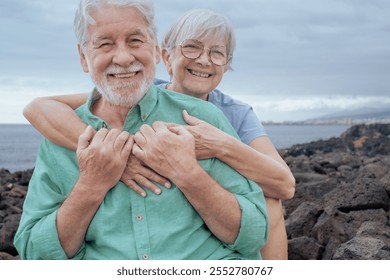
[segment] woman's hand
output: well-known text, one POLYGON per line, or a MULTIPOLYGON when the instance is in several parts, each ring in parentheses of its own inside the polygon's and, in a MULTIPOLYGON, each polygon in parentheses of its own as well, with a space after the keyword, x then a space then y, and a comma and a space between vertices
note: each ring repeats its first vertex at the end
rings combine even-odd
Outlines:
POLYGON ((207 159, 220 156, 219 155, 222 151, 221 149, 228 135, 222 131, 206 122, 199 119, 190 115, 184 110, 183 113, 183 117, 187 124, 186 128, 193 136, 195 140, 195 144, 196 156, 198 160, 203 159, 207 159))

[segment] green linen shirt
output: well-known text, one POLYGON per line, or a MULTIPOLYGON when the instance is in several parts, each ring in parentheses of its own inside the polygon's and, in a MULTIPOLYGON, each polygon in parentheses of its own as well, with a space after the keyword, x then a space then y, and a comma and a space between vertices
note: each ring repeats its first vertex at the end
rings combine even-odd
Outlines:
MULTIPOLYGON (((179 189, 173 184, 170 189, 162 189, 161 195, 155 195, 148 191, 147 197, 142 197, 120 182, 108 192, 88 228, 83 245, 73 259, 158 259, 162 260, 177 259, 261 259, 259 250, 266 243, 268 232, 268 223, 264 195, 258 185, 244 177, 224 163, 214 158, 199 161, 200 165, 221 185, 235 195, 242 212, 241 224, 238 236, 234 244, 225 244, 213 235, 201 218, 179 189)), ((58 209, 71 191, 79 176, 78 164, 75 152, 59 146, 45 139, 40 146, 34 172, 30 182, 21 220, 14 243, 22 259, 68 259, 59 242, 56 226, 56 215, 58 209)), ((184 109, 192 115, 204 120, 230 134, 238 137, 221 111, 213 105, 205 101, 152 86, 143 99, 129 111, 123 128, 132 134, 136 133, 143 124, 151 124, 157 120, 185 124, 181 114, 184 109)), ((90 109, 97 98, 91 94, 86 103, 76 111, 80 118, 97 130, 107 125, 102 119, 92 114, 90 109)))

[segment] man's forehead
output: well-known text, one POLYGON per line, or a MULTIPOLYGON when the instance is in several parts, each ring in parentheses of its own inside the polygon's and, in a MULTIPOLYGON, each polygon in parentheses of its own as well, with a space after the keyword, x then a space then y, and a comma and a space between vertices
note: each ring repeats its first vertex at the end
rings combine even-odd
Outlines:
POLYGON ((93 38, 99 38, 110 37, 140 35, 147 37, 149 37, 150 33, 150 27, 142 13, 135 8, 128 8, 118 9, 118 7, 108 8, 108 13, 105 13, 106 10, 102 9, 97 12, 91 13, 92 18, 96 21, 94 24, 89 25, 88 29, 90 34, 93 38))
POLYGON ((92 26, 98 27, 103 26, 120 24, 125 25, 131 26, 136 25, 141 25, 147 27, 149 26, 145 17, 137 8, 131 7, 122 7, 110 5, 105 5, 99 9, 94 9, 96 10, 91 11, 90 15, 95 22, 92 26))
POLYGON ((93 31, 93 36, 94 40, 104 39, 109 38, 122 36, 120 37, 127 37, 136 36, 149 37, 148 29, 144 28, 141 28, 135 27, 133 28, 129 28, 121 29, 120 32, 110 32, 110 30, 99 28, 97 28, 94 33, 93 31))

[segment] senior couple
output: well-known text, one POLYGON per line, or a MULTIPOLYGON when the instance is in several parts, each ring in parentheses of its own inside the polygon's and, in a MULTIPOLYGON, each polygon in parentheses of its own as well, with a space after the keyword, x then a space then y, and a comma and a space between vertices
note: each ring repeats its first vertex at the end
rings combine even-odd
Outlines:
POLYGON ((158 44, 152 3, 144 0, 81 0, 74 22, 81 64, 84 72, 89 73, 96 87, 89 95, 85 94, 36 99, 25 108, 25 115, 35 127, 47 137, 40 146, 35 168, 29 187, 19 228, 15 236, 15 245, 22 259, 262 259, 287 259, 287 242, 281 205, 281 200, 293 197, 295 182, 289 168, 278 154, 251 108, 247 105, 234 100, 216 89, 224 74, 230 67, 235 46, 234 31, 226 17, 207 10, 192 10, 180 18, 165 35, 161 49, 158 44), (161 58, 164 62, 171 78, 170 82, 154 80, 155 66, 161 58))

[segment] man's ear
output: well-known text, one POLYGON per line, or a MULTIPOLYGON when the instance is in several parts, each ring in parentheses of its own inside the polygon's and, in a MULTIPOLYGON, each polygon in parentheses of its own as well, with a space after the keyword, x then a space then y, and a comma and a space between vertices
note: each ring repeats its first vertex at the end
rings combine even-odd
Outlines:
POLYGON ((162 49, 162 58, 165 65, 167 71, 170 76, 172 76, 172 68, 170 60, 170 55, 168 51, 166 50, 168 49, 162 49))
POLYGON ((80 44, 77 45, 80 59, 81 64, 84 72, 87 73, 89 72, 89 70, 86 58, 82 48, 80 44))

